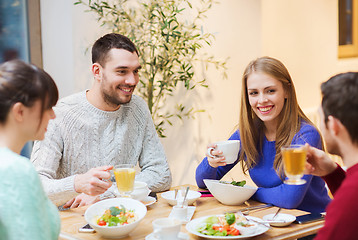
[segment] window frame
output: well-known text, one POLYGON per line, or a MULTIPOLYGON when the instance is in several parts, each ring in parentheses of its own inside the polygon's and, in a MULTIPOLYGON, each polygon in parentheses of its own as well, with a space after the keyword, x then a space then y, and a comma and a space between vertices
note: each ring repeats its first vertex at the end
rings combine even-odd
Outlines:
MULTIPOLYGON (((358 57, 358 0, 353 0, 352 2, 353 6, 352 11, 353 11, 352 16, 353 16, 352 23, 352 44, 342 45, 338 45, 338 57, 341 58, 345 58, 358 57)), ((339 21, 338 23, 338 28, 339 26, 339 21)))
POLYGON ((43 66, 42 48, 41 27, 40 0, 27 0, 27 4, 28 24, 29 38, 30 62, 35 65, 42 68, 43 66))

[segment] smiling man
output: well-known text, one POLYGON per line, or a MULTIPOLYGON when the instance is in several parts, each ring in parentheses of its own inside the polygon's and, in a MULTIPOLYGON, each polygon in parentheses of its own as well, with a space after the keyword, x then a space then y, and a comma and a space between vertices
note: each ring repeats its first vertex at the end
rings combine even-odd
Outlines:
POLYGON ((111 33, 102 37, 95 42, 92 49, 92 71, 94 78, 93 86, 88 90, 69 96, 61 100, 54 109, 57 117, 49 126, 44 141, 35 142, 31 159, 36 167, 48 196, 56 205, 73 208, 93 203, 104 197, 113 196, 113 186, 111 187, 109 170, 115 165, 121 163, 130 163, 139 165, 141 172, 136 175, 136 179, 147 183, 150 189, 155 192, 167 190, 171 184, 171 175, 163 148, 158 137, 148 108, 144 100, 132 93, 139 81, 139 71, 141 67, 137 50, 134 44, 126 37, 119 34, 111 33))
POLYGON ((357 239, 358 231, 357 215, 358 209, 357 201, 358 195, 358 122, 358 72, 349 72, 336 75, 332 77, 321 85, 322 98, 322 102, 320 110, 321 124, 321 131, 324 137, 328 152, 340 156, 347 170, 345 171, 333 161, 322 151, 312 147, 308 147, 308 163, 306 167, 308 173, 320 176, 325 180, 334 197, 333 201, 327 207, 324 227, 318 233, 315 239, 320 240, 346 240, 357 239))

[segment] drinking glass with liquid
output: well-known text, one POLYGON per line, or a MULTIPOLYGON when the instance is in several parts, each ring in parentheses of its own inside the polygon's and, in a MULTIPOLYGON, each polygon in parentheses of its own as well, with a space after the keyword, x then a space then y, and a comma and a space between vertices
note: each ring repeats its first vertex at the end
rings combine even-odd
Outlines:
POLYGON ((292 185, 301 185, 307 182, 302 178, 304 174, 304 171, 306 162, 307 150, 305 146, 303 145, 286 145, 288 146, 283 146, 281 149, 282 157, 284 164, 284 170, 287 177, 287 178, 284 182, 284 183, 292 185))
POLYGON ((135 172, 134 165, 132 164, 121 164, 114 166, 113 171, 116 181, 117 187, 121 197, 130 197, 134 187, 135 177, 135 172))

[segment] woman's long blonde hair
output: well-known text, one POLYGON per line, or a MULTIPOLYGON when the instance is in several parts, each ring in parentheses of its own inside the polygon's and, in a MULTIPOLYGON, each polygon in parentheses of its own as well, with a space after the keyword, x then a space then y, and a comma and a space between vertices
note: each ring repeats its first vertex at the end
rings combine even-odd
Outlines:
POLYGON ((239 120, 239 129, 241 141, 241 153, 239 158, 241 161, 241 165, 244 172, 245 173, 256 165, 258 157, 261 153, 263 137, 264 139, 263 123, 252 110, 249 102, 247 88, 247 80, 250 74, 254 72, 262 73, 270 76, 282 83, 284 90, 287 94, 287 99, 286 99, 282 110, 278 117, 279 118, 276 133, 276 140, 275 144, 276 152, 274 163, 274 168, 280 177, 284 177, 283 172, 283 166, 280 147, 291 143, 295 134, 300 130, 301 124, 301 120, 303 120, 310 124, 314 125, 303 112, 299 106, 297 100, 294 86, 289 73, 285 66, 278 60, 270 57, 261 57, 249 63, 244 72, 242 80, 241 106, 239 120))

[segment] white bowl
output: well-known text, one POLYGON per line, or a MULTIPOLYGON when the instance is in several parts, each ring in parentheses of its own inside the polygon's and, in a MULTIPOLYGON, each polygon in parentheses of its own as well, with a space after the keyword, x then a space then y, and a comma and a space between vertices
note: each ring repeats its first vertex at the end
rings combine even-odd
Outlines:
MULTIPOLYGON (((177 204, 177 200, 175 198, 175 191, 167 191, 162 193, 161 196, 163 198, 172 206, 177 204)), ((187 195, 188 205, 192 205, 201 195, 201 193, 196 191, 190 190, 189 190, 187 195)))
POLYGON ((112 198, 114 199, 109 199, 98 202, 90 206, 86 211, 84 216, 86 221, 102 236, 106 238, 119 238, 127 236, 131 232, 137 227, 146 214, 147 210, 146 206, 142 203, 140 201, 128 198, 112 198), (135 222, 129 224, 118 226, 114 226, 110 227, 97 225, 96 221, 98 217, 100 217, 104 213, 106 209, 108 209, 113 206, 119 206, 122 205, 126 208, 132 210, 137 214, 138 218, 135 222))
POLYGON ((290 224, 296 220, 296 217, 293 215, 281 213, 277 214, 277 215, 273 220, 274 212, 273 214, 269 214, 264 216, 263 219, 265 221, 269 221, 269 224, 272 226, 281 227, 290 225, 290 224))
POLYGON ((134 186, 133 193, 132 191, 131 196, 132 198, 140 201, 144 199, 149 195, 150 191, 150 190, 147 185, 147 183, 139 181, 135 181, 134 186))
POLYGON ((254 187, 246 185, 244 187, 236 186, 235 186, 231 184, 227 184, 230 182, 222 183, 218 180, 207 179, 203 179, 206 186, 211 193, 217 200, 223 204, 228 205, 239 205, 243 203, 247 200, 257 191, 257 187, 254 187))

